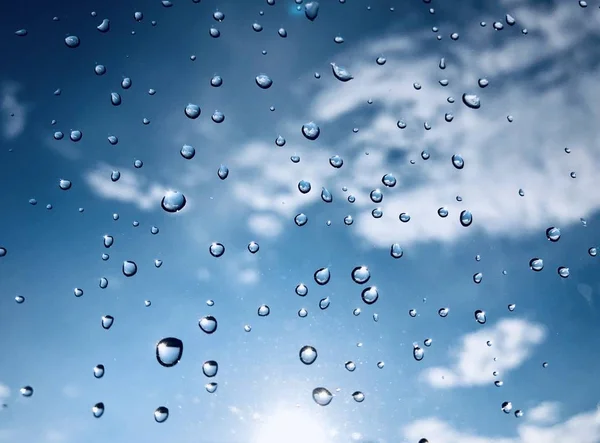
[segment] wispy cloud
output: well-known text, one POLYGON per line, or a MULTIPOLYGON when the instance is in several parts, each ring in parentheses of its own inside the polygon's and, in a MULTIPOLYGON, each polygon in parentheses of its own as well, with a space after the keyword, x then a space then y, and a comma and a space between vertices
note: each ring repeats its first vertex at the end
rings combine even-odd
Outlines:
POLYGON ((95 194, 102 198, 132 204, 136 206, 141 210, 148 211, 156 209, 160 209, 160 203, 162 198, 167 190, 167 187, 161 185, 150 181, 140 174, 129 172, 123 173, 118 181, 114 182, 110 179, 111 172, 119 169, 106 164, 100 164, 93 170, 89 171, 85 174, 84 179, 87 184, 95 194))
POLYGON ((552 424, 559 420, 560 404, 557 402, 543 402, 528 411, 526 417, 529 421, 534 422, 540 424, 552 424))
POLYGON ((533 348, 544 340, 546 333, 544 328, 538 324, 519 319, 503 319, 493 326, 463 336, 460 340, 459 346, 450 353, 453 363, 447 367, 437 367, 429 368, 422 373, 423 379, 432 386, 438 388, 448 388, 474 386, 490 384, 497 378, 493 376, 493 371, 498 371, 500 378, 509 371, 517 368, 528 358, 533 348), (486 345, 491 340, 491 346, 486 345))
POLYGON ((26 123, 26 115, 29 107, 18 99, 18 95, 21 88, 19 84, 13 82, 9 82, 2 85, 2 94, 0 100, 0 106, 3 116, 3 121, 2 128, 4 138, 10 140, 16 138, 24 131, 26 123))
POLYGON ((10 397, 10 394, 11 392, 9 387, 1 383, 0 384, 0 402, 2 402, 6 399, 10 397))

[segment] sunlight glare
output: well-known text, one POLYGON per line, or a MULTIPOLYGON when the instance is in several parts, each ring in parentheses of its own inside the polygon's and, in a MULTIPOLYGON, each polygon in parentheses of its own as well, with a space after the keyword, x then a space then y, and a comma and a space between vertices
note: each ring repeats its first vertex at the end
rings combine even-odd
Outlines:
POLYGON ((308 442, 313 443, 331 443, 326 429, 321 421, 308 413, 297 409, 278 411, 264 419, 260 424, 252 443, 304 443, 308 442))

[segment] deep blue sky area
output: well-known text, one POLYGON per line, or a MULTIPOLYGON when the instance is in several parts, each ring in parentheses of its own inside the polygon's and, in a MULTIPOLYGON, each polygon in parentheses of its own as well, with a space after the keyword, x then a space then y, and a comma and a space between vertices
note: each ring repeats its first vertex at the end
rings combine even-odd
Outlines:
POLYGON ((589 1, 292 0, 53 1, 21 0, 0 5, 0 178, 2 214, 0 218, 0 443, 152 442, 205 443, 600 443, 600 437, 600 302, 600 174, 600 85, 600 1, 589 1), (178 338, 184 346, 179 360, 176 350, 157 345, 164 338, 178 338))

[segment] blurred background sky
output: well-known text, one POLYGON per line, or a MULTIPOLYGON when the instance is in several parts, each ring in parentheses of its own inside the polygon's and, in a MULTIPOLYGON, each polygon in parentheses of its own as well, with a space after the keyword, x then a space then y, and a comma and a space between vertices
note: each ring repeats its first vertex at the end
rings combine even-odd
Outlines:
POLYGON ((44 1, 24 0, 0 5, 0 104, 1 108, 0 329, 3 339, 0 378, 0 442, 102 442, 157 441, 217 443, 335 442, 528 443, 600 443, 600 384, 595 376, 600 362, 599 267, 594 248, 599 242, 600 86, 600 2, 564 1, 321 0, 316 18, 309 20, 301 0, 44 1), (180 363, 163 368, 156 360, 156 343, 164 337, 178 337, 185 345, 180 363), (161 209, 161 199, 174 190, 185 195, 187 203, 177 214, 161 209), (319 406, 311 396, 316 387, 326 387, 334 396, 329 406, 319 406), (311 366, 299 361, 299 349, 314 345, 319 355, 311 366), (206 335, 197 320, 209 314, 218 319, 217 331, 206 335), (366 265, 371 277, 364 285, 352 281, 351 270, 366 265), (321 129, 316 141, 303 136, 301 127, 312 121, 321 129), (368 306, 360 297, 366 287, 377 287, 379 299, 368 306), (205 377, 201 365, 210 359, 219 362, 216 377, 205 377), (331 277, 327 285, 316 284, 314 272, 327 267, 331 277), (169 409, 169 418, 159 425, 152 414, 160 405, 169 409), (125 260, 137 263, 137 274, 127 278, 121 270, 125 260), (198 119, 189 119, 184 111, 190 102, 202 109, 198 119), (465 105, 462 94, 477 94, 480 108, 465 105), (258 86, 255 78, 263 73, 273 81, 268 90, 258 86), (226 247, 218 259, 208 251, 214 241, 226 247), (347 82, 335 77, 331 63, 346 70, 347 82), (196 156, 187 160, 180 152, 185 144, 194 148, 196 156), (469 227, 460 225, 461 210, 473 214, 469 227), (546 230, 559 227, 561 239, 550 242, 546 230), (544 260, 540 273, 529 269, 534 257, 544 260), (92 406, 102 401, 105 413, 94 419, 92 406), (412 357, 414 343, 425 352, 421 362, 412 357), (115 318, 108 331, 100 322, 105 314, 115 318), (382 183, 386 173, 396 177, 394 188, 382 183), (310 193, 299 192, 300 180, 311 182, 310 193), (476 322, 475 310, 486 311, 485 324, 476 322), (104 377, 95 379, 93 368, 104 364, 104 377), (303 298, 294 291, 301 282, 309 289, 303 298), (293 219, 302 212, 309 220, 301 227, 293 219), (452 155, 462 156, 464 168, 453 166, 452 155), (267 317, 257 315, 263 303, 271 309, 267 317), (222 164, 230 171, 224 180, 217 175, 222 164), (332 203, 321 199, 322 187, 332 195, 332 203), (319 301, 329 296, 330 307, 320 310, 319 301), (19 391, 27 385, 34 389, 28 398, 19 391), (247 249, 252 240, 260 246, 255 254, 247 249), (365 394, 362 403, 352 397, 356 390, 365 394), (216 392, 208 393, 206 383, 217 383, 216 392), (104 236, 112 236, 114 244, 105 248, 104 236), (332 167, 337 154, 344 166, 332 167), (383 201, 370 197, 378 188, 383 201))

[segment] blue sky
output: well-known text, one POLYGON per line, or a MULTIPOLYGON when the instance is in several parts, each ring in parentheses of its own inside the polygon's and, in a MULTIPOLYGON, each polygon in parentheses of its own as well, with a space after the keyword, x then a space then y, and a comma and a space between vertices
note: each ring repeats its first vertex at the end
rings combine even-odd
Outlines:
POLYGON ((593 376, 599 366, 598 259, 587 251, 599 243, 600 178, 598 59, 598 2, 502 0, 493 5, 477 2, 321 1, 317 18, 310 22, 296 1, 173 0, 170 8, 157 0, 58 4, 29 0, 8 5, 0 16, 0 49, 6 58, 0 72, 2 217, 0 221, 0 323, 5 339, 0 374, 0 442, 163 441, 220 443, 325 442, 388 442, 475 443, 600 442, 600 385, 593 376), (167 369, 156 362, 156 342, 173 336, 185 343, 181 362, 167 369), (185 194, 187 205, 178 213, 162 210, 161 199, 171 190, 185 194), (314 346, 319 354, 313 365, 302 365, 297 354, 304 345, 314 346), (198 327, 198 319, 209 314, 218 320, 218 330, 209 336, 198 327), (335 394, 329 406, 318 406, 311 395, 320 386, 335 394), (352 281, 351 270, 366 265, 372 277, 363 286, 352 281), (320 126, 319 138, 307 141, 300 130, 309 121, 320 126), (379 299, 369 306, 360 297, 369 285, 378 289, 379 299), (482 107, 473 110, 461 102, 463 94, 478 94, 482 107), (321 287, 312 276, 322 267, 330 268, 331 280, 321 287), (353 78, 343 83, 333 75, 331 62, 346 69, 353 78), (201 367, 208 360, 218 361, 218 375, 208 379, 201 367), (155 423, 153 412, 162 405, 171 411, 165 423, 155 423), (125 260, 137 263, 137 274, 126 278, 121 270, 125 260), (192 102, 202 109, 198 119, 187 118, 183 110, 192 102), (208 252, 213 241, 223 244, 226 252, 217 259, 208 252), (471 226, 461 226, 458 215, 465 209, 474 214, 471 226), (254 79, 264 73, 273 80, 271 88, 261 89, 254 79), (548 241, 546 228, 560 227, 560 241, 548 241), (106 406, 102 418, 94 419, 91 408, 100 401, 106 406), (542 257, 545 269, 534 273, 528 262, 542 257), (414 342, 426 352, 422 361, 413 359, 414 342), (179 154, 185 144, 195 148, 192 160, 179 154), (108 331, 100 325, 104 314, 116 319, 108 331), (401 259, 389 255, 394 242, 403 248, 401 259), (64 44, 70 34, 81 39, 76 49, 64 44), (93 367, 103 363, 106 375, 94 379, 93 367), (460 153, 465 168, 454 168, 451 157, 460 153), (341 169, 329 165, 334 154, 345 160, 341 169), (486 311, 486 324, 475 322, 474 311, 486 311), (331 204, 320 200, 323 187, 334 196, 331 204), (395 175, 395 187, 382 184, 384 174, 395 175), (369 198, 375 188, 385 195, 379 204, 369 198), (309 220, 298 228, 293 218, 303 212, 309 220), (309 288, 304 298, 293 291, 302 282, 309 288), (305 195, 297 187, 302 179, 312 184, 305 195), (222 124, 210 119, 215 110, 225 114, 222 124), (267 317, 256 314, 262 303, 271 307, 267 317), (222 164, 230 170, 226 180, 216 174, 222 164), (96 29, 105 18, 111 22, 107 33, 96 29), (34 388, 31 398, 20 395, 24 385, 34 388), (261 247, 254 255, 246 247, 253 240, 261 247), (114 236, 114 245, 105 249, 103 236, 114 236), (110 103, 114 91, 122 97, 119 107, 110 103), (81 141, 70 141, 71 131, 82 131, 81 141), (61 178, 72 182, 70 190, 59 189, 61 178), (509 415, 501 411, 503 401, 513 403, 509 415), (222 76, 222 86, 210 86, 214 75, 222 76), (332 302, 325 311, 318 308, 325 296, 332 302), (354 402, 354 391, 364 392, 364 402, 354 402), (558 275, 560 266, 569 268, 568 279, 558 275), (204 388, 211 382, 219 384, 214 394, 204 388), (450 308, 447 318, 438 316, 439 308, 450 308), (96 75, 97 64, 105 65, 106 74, 96 75), (345 370, 347 360, 356 363, 355 371, 345 370))

